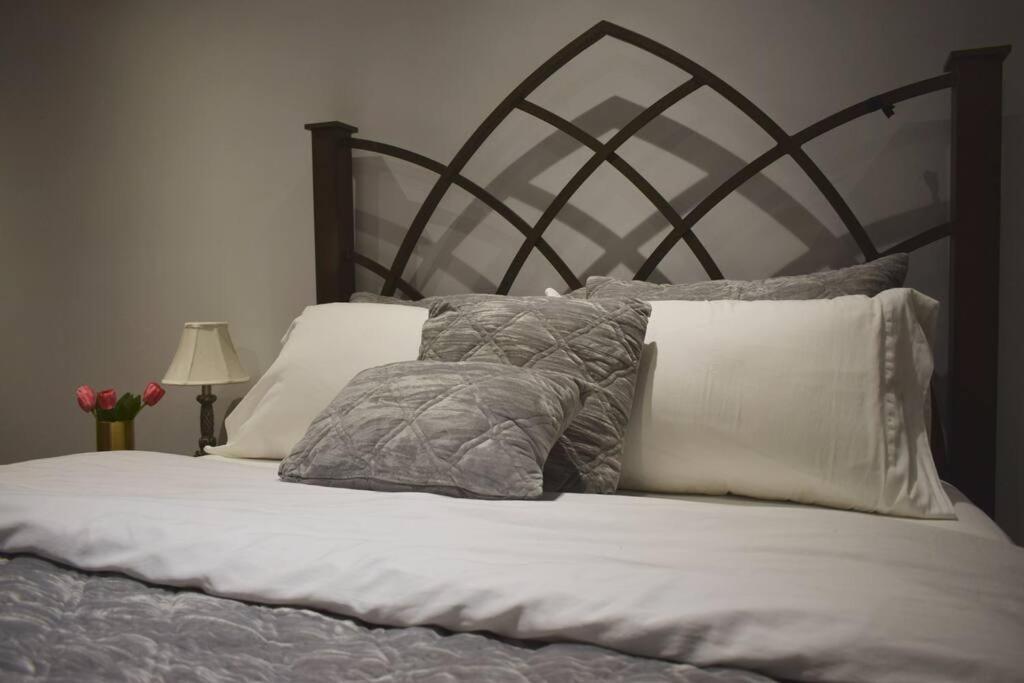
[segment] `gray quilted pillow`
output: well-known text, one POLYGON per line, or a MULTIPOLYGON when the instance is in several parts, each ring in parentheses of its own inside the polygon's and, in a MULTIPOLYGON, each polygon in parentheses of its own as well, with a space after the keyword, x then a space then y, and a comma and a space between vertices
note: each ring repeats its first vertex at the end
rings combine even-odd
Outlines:
POLYGON ((903 286, 908 267, 908 255, 894 254, 865 264, 804 275, 779 277, 755 281, 722 280, 683 284, 657 284, 640 281, 623 281, 594 275, 586 280, 587 299, 614 297, 633 297, 649 300, 793 300, 826 299, 847 295, 874 296, 884 290, 903 286))
POLYGON ((455 363, 408 361, 371 368, 357 374, 313 423, 278 470, 284 481, 380 491, 420 491, 469 498, 534 498, 543 492, 543 466, 551 448, 578 410, 590 387, 574 376, 487 363, 455 363))
POLYGON ((618 484, 623 437, 632 406, 635 381, 651 306, 635 299, 611 299, 597 302, 551 297, 514 297, 502 301, 492 300, 460 305, 449 302, 436 303, 423 327, 420 359, 451 361, 484 361, 571 373, 595 385, 579 412, 555 446, 544 468, 545 490, 605 493, 615 492, 618 484))

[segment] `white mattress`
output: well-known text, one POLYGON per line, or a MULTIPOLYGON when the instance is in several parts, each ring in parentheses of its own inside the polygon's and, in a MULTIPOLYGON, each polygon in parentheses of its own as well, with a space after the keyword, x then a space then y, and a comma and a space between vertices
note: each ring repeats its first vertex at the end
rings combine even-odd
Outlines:
MULTIPOLYGON (((953 485, 942 481, 943 488, 953 504, 957 518, 953 520, 928 520, 897 517, 889 518, 894 523, 934 527, 938 529, 970 534, 998 541, 1013 543, 1004 531, 987 515, 953 485)), ((770 508, 785 508, 800 514, 814 515, 820 508, 792 503, 759 500, 735 496, 676 495, 628 491, 621 491, 616 495, 687 501, 705 506, 712 511, 716 505, 770 508)), ((234 458, 208 454, 207 459, 264 469, 276 476, 280 460, 234 458)), ((850 511, 851 515, 868 514, 850 511)))
POLYGON ((822 681, 1016 681, 1024 675, 1024 550, 1010 543, 961 496, 958 522, 924 522, 801 506, 725 499, 567 494, 540 501, 478 501, 415 493, 378 493, 282 483, 275 478, 274 465, 141 452, 78 455, 0 466, 0 551, 33 553, 88 570, 118 571, 158 584, 195 587, 216 595, 265 603, 307 606, 386 625, 434 624, 454 630, 485 630, 511 637, 584 641, 631 653, 706 666, 719 665, 754 670, 777 678, 822 681))

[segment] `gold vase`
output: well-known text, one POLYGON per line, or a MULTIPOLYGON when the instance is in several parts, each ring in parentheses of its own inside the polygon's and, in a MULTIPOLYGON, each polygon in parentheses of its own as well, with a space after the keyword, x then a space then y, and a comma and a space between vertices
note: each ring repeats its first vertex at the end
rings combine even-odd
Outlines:
POLYGON ((128 450, 134 450, 134 421, 101 421, 97 420, 96 425, 96 435, 97 451, 128 450))

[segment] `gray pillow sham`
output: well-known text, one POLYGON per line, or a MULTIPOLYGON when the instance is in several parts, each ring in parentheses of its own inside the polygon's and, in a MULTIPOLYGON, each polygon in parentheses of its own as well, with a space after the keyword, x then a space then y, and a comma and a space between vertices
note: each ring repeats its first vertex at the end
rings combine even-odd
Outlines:
POLYGON ((484 361, 574 374, 595 386, 554 448, 544 467, 544 489, 551 491, 613 493, 618 485, 623 438, 632 406, 635 382, 651 305, 635 299, 611 299, 597 302, 551 297, 513 297, 463 304, 444 302, 436 303, 423 327, 419 359, 449 361, 484 361))
POLYGON ((587 279, 586 287, 588 300, 612 297, 634 297, 646 300, 792 300, 827 299, 848 295, 874 296, 885 290, 902 286, 905 280, 909 261, 907 254, 893 254, 867 263, 840 269, 796 276, 786 276, 754 281, 722 280, 683 284, 657 284, 640 281, 622 281, 607 277, 593 276, 587 279))
POLYGON ((278 469, 283 481, 382 491, 420 491, 459 497, 526 499, 543 494, 543 466, 553 445, 577 412, 590 387, 574 376, 489 363, 456 363, 407 361, 371 368, 356 375, 317 418, 278 469))
MULTIPOLYGON (((404 299, 368 292, 355 292, 350 297, 350 303, 375 303, 392 304, 430 308, 433 304, 442 301, 448 301, 458 304, 469 303, 483 300, 508 298, 507 295, 502 295, 490 293, 472 293, 432 296, 417 300, 404 299)), ((586 286, 567 292, 561 296, 576 299, 586 299, 586 286)))
POLYGON ((579 288, 568 291, 562 294, 563 297, 574 299, 587 299, 587 291, 585 286, 579 288))
POLYGON ((355 292, 350 297, 350 303, 370 303, 391 304, 429 308, 435 303, 443 301, 451 301, 455 303, 465 303, 496 298, 505 299, 505 295, 481 293, 469 293, 426 297, 418 300, 405 299, 368 292, 355 292))

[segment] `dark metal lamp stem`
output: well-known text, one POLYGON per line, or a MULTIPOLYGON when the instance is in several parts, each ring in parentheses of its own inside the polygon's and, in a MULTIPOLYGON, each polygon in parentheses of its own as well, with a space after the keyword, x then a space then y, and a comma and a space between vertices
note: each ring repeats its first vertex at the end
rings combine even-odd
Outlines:
POLYGON ((201 392, 196 399, 201 405, 200 416, 200 421, 201 437, 198 443, 198 449, 194 455, 199 456, 203 455, 205 446, 216 446, 217 442, 214 433, 214 417, 213 404, 216 400, 216 396, 212 393, 212 389, 211 385, 201 385, 201 392))

